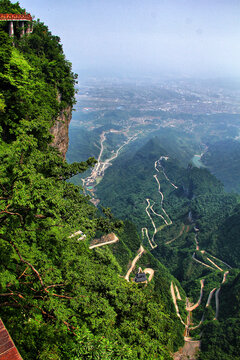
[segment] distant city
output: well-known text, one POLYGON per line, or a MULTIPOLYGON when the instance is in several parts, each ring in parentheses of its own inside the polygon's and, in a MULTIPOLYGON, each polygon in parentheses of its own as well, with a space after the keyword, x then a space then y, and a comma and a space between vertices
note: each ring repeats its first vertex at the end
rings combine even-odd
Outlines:
MULTIPOLYGON (((106 171, 112 164, 121 152, 126 150, 129 144, 138 139, 143 140, 147 136, 154 135, 156 131, 165 128, 180 130, 196 139, 204 139, 199 146, 199 153, 193 157, 194 166, 199 166, 200 157, 206 152, 208 143, 223 138, 239 139, 240 135, 240 86, 229 81, 203 80, 176 80, 157 82, 156 80, 150 81, 131 81, 117 79, 109 80, 102 80, 93 78, 79 85, 75 110, 71 127, 85 128, 87 132, 85 136, 92 134, 88 141, 91 150, 88 156, 96 156, 97 162, 89 175, 81 180, 86 192, 91 195, 91 201, 96 205, 100 204, 96 192, 96 188, 103 178, 106 171)), ((83 154, 83 160, 87 159, 84 147, 78 141, 78 152, 83 154)), ((74 130, 79 134, 83 130, 74 130)))
POLYGON ((192 114, 207 114, 226 113, 235 114, 240 113, 240 87, 231 86, 219 83, 215 84, 215 81, 192 81, 188 80, 170 81, 165 81, 159 84, 136 81, 135 84, 130 82, 110 81, 102 81, 93 78, 89 81, 81 85, 76 96, 78 101, 77 110, 81 110, 87 112, 96 111, 115 110, 161 111, 166 112, 192 114))

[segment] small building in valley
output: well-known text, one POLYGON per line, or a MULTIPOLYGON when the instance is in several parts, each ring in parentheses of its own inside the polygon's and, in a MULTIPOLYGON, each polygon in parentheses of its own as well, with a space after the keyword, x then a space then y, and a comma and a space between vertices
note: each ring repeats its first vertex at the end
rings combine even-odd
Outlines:
POLYGON ((134 281, 137 283, 145 283, 147 282, 147 278, 145 273, 144 272, 140 272, 135 276, 134 281))

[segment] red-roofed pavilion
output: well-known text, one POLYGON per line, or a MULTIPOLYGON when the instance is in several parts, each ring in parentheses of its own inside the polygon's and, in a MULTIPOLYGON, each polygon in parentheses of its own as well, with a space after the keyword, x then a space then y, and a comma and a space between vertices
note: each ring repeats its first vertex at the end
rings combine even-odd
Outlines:
POLYGON ((30 22, 32 22, 32 16, 29 14, 24 13, 26 14, 0 14, 0 21, 7 21, 9 24, 9 36, 13 37, 14 35, 14 22, 19 22, 20 25, 22 29, 21 32, 21 36, 25 35, 25 22, 29 22, 29 24, 26 31, 26 34, 28 34, 32 32, 32 28, 31 27, 30 22))

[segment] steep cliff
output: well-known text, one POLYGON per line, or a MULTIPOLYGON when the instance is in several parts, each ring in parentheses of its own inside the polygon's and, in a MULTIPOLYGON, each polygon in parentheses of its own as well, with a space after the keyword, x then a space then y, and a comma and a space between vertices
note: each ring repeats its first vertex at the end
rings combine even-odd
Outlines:
POLYGON ((69 140, 69 136, 68 132, 69 126, 72 116, 72 108, 73 107, 69 106, 65 109, 61 111, 50 130, 51 133, 54 137, 52 144, 55 148, 57 148, 64 158, 65 158, 66 153, 68 148, 69 140))

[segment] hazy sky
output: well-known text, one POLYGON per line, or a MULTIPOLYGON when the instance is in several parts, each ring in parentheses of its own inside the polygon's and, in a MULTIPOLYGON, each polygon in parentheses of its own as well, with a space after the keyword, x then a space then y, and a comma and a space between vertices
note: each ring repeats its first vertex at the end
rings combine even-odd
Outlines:
POLYGON ((76 0, 20 0, 20 5, 37 18, 46 23, 53 34, 60 36, 66 56, 72 62, 74 71, 93 73, 99 71, 113 73, 128 73, 147 75, 153 73, 166 74, 220 76, 232 75, 240 76, 240 0, 234 0, 76 0))

